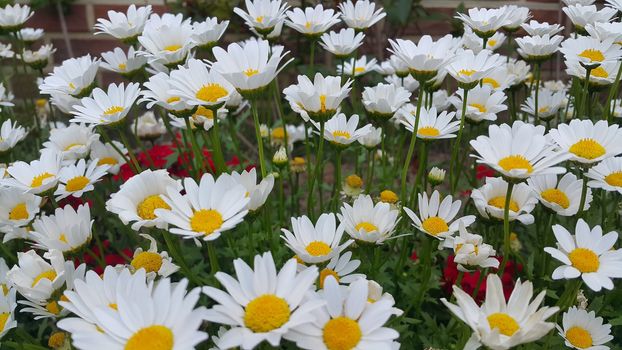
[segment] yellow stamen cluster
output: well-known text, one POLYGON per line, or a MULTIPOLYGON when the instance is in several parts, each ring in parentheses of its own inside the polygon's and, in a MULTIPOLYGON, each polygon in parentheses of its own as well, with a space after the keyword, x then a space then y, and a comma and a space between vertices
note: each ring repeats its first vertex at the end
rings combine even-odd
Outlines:
POLYGON ((196 211, 190 220, 190 225, 193 231, 201 233, 205 235, 209 235, 220 228, 223 223, 223 217, 218 211, 210 209, 202 209, 197 211, 196 211))
POLYGON ((517 332, 520 328, 519 324, 515 321, 513 317, 505 313, 493 313, 487 317, 488 322, 491 329, 498 329, 500 333, 507 336, 511 336, 517 332))
POLYGON ((140 203, 138 204, 137 208, 137 212, 138 216, 144 220, 152 220, 156 219, 155 210, 158 209, 164 209, 171 210, 170 206, 158 195, 151 195, 146 198, 140 203))
POLYGON ((174 345, 174 334, 168 327, 160 325, 153 325, 141 329, 132 335, 125 345, 125 350, 172 350, 174 345))
POLYGON ((568 254, 568 258, 569 258, 573 266, 582 273, 587 273, 594 272, 598 271, 600 264, 599 258, 597 254, 593 251, 589 249, 585 248, 576 248, 568 254))
POLYGON ((422 222, 422 226, 425 231, 430 234, 434 236, 448 231, 449 229, 448 223, 444 219, 437 216, 433 216, 426 219, 422 222))
POLYGON ((347 350, 355 348, 362 338, 362 332, 358 323, 350 318, 344 316, 340 316, 332 319, 325 324, 323 331, 323 339, 324 343, 329 350, 347 350))
POLYGON ((246 326, 254 332, 259 333, 265 333, 281 327, 283 325, 289 320, 291 312, 288 304, 284 299, 272 294, 265 294, 254 299, 247 304, 245 309, 244 322, 246 326))

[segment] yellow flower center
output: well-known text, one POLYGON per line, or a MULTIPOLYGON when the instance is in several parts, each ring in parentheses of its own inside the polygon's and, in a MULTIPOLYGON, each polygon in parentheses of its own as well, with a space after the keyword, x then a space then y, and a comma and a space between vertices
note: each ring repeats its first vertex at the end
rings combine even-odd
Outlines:
POLYGON ((206 117, 208 119, 213 119, 214 117, 213 111, 203 106, 199 106, 196 111, 193 117, 200 116, 206 117))
POLYGON ((118 164, 118 160, 112 157, 103 157, 105 158, 100 158, 98 161, 98 165, 114 165, 118 164))
POLYGON ((66 337, 65 333, 63 332, 54 332, 50 337, 48 341, 48 346, 55 349, 60 347, 64 345, 66 337))
POLYGON ((457 73, 460 75, 469 76, 473 75, 476 71, 474 70, 466 69, 462 69, 457 73))
POLYGON ((428 218, 422 222, 422 226, 425 231, 431 235, 436 236, 441 233, 447 232, 450 229, 447 223, 444 219, 437 216, 433 216, 428 218))
POLYGON ((380 193, 380 200, 383 202, 392 204, 396 203, 399 199, 396 193, 390 190, 385 190, 380 193))
POLYGON ((53 281, 57 276, 55 270, 48 270, 41 273, 35 277, 31 286, 33 288, 43 279, 47 279, 51 281, 53 281))
POLYGON ((4 328, 8 319, 10 315, 9 313, 0 313, 0 331, 4 330, 4 328))
POLYGON ((500 333, 509 337, 516 333, 520 328, 519 324, 509 315, 505 313, 493 313, 487 317, 488 322, 491 329, 498 329, 500 333))
POLYGON ((47 100, 43 98, 40 98, 35 101, 36 106, 39 108, 44 108, 46 106, 47 102, 47 100))
POLYGON ((486 113, 487 109, 486 109, 485 105, 477 103, 470 103, 469 106, 474 108, 478 109, 480 113, 486 113))
POLYGON ((341 130, 337 130, 337 131, 332 132, 333 137, 335 137, 336 138, 340 136, 346 139, 350 139, 351 136, 349 132, 341 130))
POLYGON ((611 186, 618 187, 622 187, 622 171, 619 171, 611 173, 604 178, 604 181, 611 186))
POLYGON ((165 51, 174 52, 179 50, 183 46, 179 45, 169 45, 165 47, 164 48, 165 51))
POLYGON ((155 272, 157 273, 160 269, 162 265, 162 257, 158 253, 152 252, 141 252, 134 257, 131 262, 132 267, 133 267, 137 270, 144 268, 147 273, 151 272, 155 272))
POLYGON ((360 222, 355 226, 355 230, 359 232, 362 228, 366 233, 371 233, 377 231, 378 231, 378 227, 372 223, 368 222, 360 222))
POLYGON ((355 67, 355 73, 361 73, 365 72, 365 68, 363 67, 355 67))
POLYGON ((600 62, 604 61, 605 58, 603 54, 600 50, 594 49, 587 49, 583 51, 577 56, 585 58, 590 60, 590 62, 600 62))
POLYGON ((323 339, 324 343, 329 350, 349 350, 354 348, 360 341, 362 337, 362 332, 358 323, 350 318, 344 316, 340 316, 332 319, 325 324, 323 331, 323 339))
POLYGON ((548 106, 543 106, 538 109, 538 113, 545 113, 549 111, 550 109, 550 107, 548 106))
POLYGON ((60 314, 61 308, 56 301, 50 301, 52 302, 48 302, 45 307, 47 311, 51 313, 52 314, 56 315, 60 314))
POLYGON ((303 166, 307 163, 306 162, 305 158, 301 157, 294 157, 292 161, 292 164, 296 166, 303 166))
POLYGON ((29 215, 26 204, 24 203, 19 203, 9 211, 9 219, 14 221, 28 219, 29 215))
POLYGON ((258 16, 260 17, 256 17, 256 21, 260 23, 263 23, 264 17, 265 16, 258 16))
POLYGON ((579 157, 590 160, 603 156, 606 152, 605 148, 599 143, 595 140, 591 138, 585 138, 580 140, 569 148, 569 151, 579 157))
POLYGON ((181 99, 180 97, 174 96, 169 98, 165 101, 170 104, 176 102, 180 101, 181 99))
POLYGON ((118 66, 118 69, 122 71, 125 71, 127 67, 128 66, 124 63, 120 63, 118 66))
POLYGON ((495 79, 488 77, 486 77, 482 79, 482 83, 490 85, 492 88, 496 89, 500 87, 500 85, 495 79))
POLYGON ((124 350, 172 350, 174 345, 174 334, 168 327, 159 325, 155 325, 143 328, 132 335, 125 345, 124 350))
POLYGON ((431 126, 425 126, 427 127, 422 127, 418 129, 417 134, 418 135, 420 136, 435 137, 440 135, 440 131, 436 128, 431 126))
POLYGON ((284 299, 272 294, 265 294, 254 299, 247 304, 245 308, 244 322, 246 327, 257 333, 265 333, 281 327, 283 325, 289 320, 291 311, 288 304, 284 299))
POLYGON ((576 326, 569 328, 566 332, 565 336, 569 343, 578 348, 583 349, 591 347, 593 344, 593 340, 591 334, 585 329, 581 327, 576 326))
POLYGON ((285 135, 285 129, 282 127, 277 127, 273 129, 272 130, 271 134, 273 139, 284 139, 285 135))
POLYGON ((310 255, 315 256, 324 256, 330 253, 331 251, 331 247, 327 244, 325 242, 319 241, 313 241, 307 245, 305 249, 310 255))
POLYGON ((72 143, 64 148, 64 151, 68 151, 73 149, 76 148, 84 146, 84 144, 78 143, 72 143))
POLYGON ((31 187, 34 188, 42 186, 45 179, 52 178, 54 177, 54 175, 47 172, 45 172, 43 173, 38 175, 33 178, 31 183, 31 187))
POLYGON ((165 209, 169 210, 172 208, 158 195, 151 195, 146 198, 140 203, 138 204, 137 208, 137 212, 138 216, 144 220, 153 220, 157 217, 154 212, 157 209, 165 209))
POLYGON ((347 176, 345 180, 345 181, 347 185, 354 188, 358 188, 362 187, 363 183, 363 180, 357 175, 353 175, 355 174, 347 176))
POLYGON ((59 241, 60 241, 67 244, 68 243, 67 238, 65 234, 61 234, 59 237, 59 241))
POLYGON ((114 310, 118 311, 118 305, 115 303, 111 303, 107 305, 109 306, 108 307, 114 310))
POLYGON ((202 209, 195 212, 193 216, 190 220, 190 225, 193 231, 201 233, 205 235, 209 235, 221 227, 223 223, 223 217, 218 211, 210 209, 202 209))
POLYGON ((527 173, 531 173, 533 171, 533 167, 529 161, 525 157, 521 155, 511 155, 506 157, 499 160, 498 165, 506 171, 510 172, 509 171, 517 169, 522 169, 527 171, 527 173))
POLYGON ((112 106, 110 107, 104 111, 104 115, 113 115, 120 112, 124 111, 124 108, 121 106, 112 106))
POLYGON ((607 78, 609 77, 609 73, 601 66, 595 68, 590 71, 590 75, 595 77, 602 78, 607 78))
POLYGON ((570 204, 569 198, 567 196, 564 192, 560 190, 555 188, 551 188, 546 190, 541 193, 541 197, 548 202, 559 204, 562 208, 567 209, 570 204))
POLYGON ((320 273, 319 277, 320 289, 323 289, 325 280, 328 276, 333 276, 338 283, 340 281, 339 276, 337 272, 331 269, 327 268, 324 268, 320 273))
POLYGON ((492 39, 489 39, 487 42, 487 47, 494 47, 496 45, 497 41, 492 39))
POLYGON ((71 81, 68 85, 70 89, 75 90, 76 88, 76 87, 71 81))
POLYGON ((310 29, 312 25, 312 23, 308 21, 307 21, 304 26, 306 29, 310 29))
MULTIPOLYGON (((505 196, 499 196, 493 198, 488 201, 488 205, 501 209, 504 209, 505 205, 505 196)), ((514 212, 518 212, 519 211, 519 207, 517 202, 513 200, 510 200, 509 209, 514 212)))
POLYGON ((196 93, 196 98, 200 99, 200 100, 214 103, 220 99, 228 95, 228 92, 222 85, 215 83, 204 84, 196 93))
POLYGON ((65 187, 67 192, 73 192, 81 190, 85 188, 90 182, 89 178, 88 178, 84 176, 77 176, 67 181, 66 185, 65 187))
POLYGON ((245 70, 244 73, 247 77, 250 77, 255 75, 259 73, 259 70, 251 68, 249 68, 245 70))
POLYGON ((319 96, 320 102, 320 108, 321 112, 326 112, 326 95, 321 95, 319 96))
POLYGON ((6 284, 0 284, 2 291, 3 295, 8 295, 9 289, 8 285, 6 284))
POLYGON ((577 248, 568 254, 568 256, 573 266, 577 269, 582 273, 589 273, 598 271, 600 264, 598 255, 591 250, 586 248, 577 248))

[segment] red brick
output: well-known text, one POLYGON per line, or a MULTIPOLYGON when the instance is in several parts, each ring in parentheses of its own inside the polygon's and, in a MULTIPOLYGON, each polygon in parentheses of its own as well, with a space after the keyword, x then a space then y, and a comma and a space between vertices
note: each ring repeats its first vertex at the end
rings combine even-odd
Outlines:
MULTIPOLYGON (((119 12, 126 12, 129 5, 94 5, 93 7, 95 19, 100 18, 108 18, 107 12, 111 10, 119 12)), ((162 14, 168 12, 167 7, 163 5, 152 5, 152 9, 154 13, 162 14)), ((138 4, 137 7, 141 7, 138 4)))
MULTIPOLYGON (((127 48, 118 41, 113 39, 107 40, 102 40, 98 39, 94 40, 86 39, 72 39, 71 41, 73 52, 75 57, 79 57, 88 54, 99 57, 102 52, 110 51, 119 46, 125 50, 127 48)), ((56 64, 58 64, 69 57, 69 55, 63 39, 56 39, 51 41, 58 51, 54 55, 56 64)))
MULTIPOLYGON (((48 6, 35 11, 35 14, 31 17, 27 23, 28 26, 38 28, 42 28, 48 32, 61 32, 61 26, 58 14, 56 10, 56 7, 48 6)), ((68 32, 84 32, 89 30, 86 14, 86 6, 78 4, 74 4, 69 6, 69 11, 65 15, 68 32)))

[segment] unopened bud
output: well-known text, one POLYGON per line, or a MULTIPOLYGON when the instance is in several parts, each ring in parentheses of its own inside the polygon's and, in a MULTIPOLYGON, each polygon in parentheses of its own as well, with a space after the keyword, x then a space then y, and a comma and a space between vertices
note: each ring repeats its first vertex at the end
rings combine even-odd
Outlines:
POLYGON ((437 167, 433 167, 430 171, 428 175, 428 180, 432 186, 436 186, 439 185, 444 182, 446 171, 437 167))

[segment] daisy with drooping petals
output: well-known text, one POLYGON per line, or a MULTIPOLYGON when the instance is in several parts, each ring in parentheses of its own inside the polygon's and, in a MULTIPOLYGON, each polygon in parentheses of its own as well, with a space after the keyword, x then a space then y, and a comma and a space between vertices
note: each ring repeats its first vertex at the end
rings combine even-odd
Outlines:
POLYGON ((514 32, 518 30, 521 26, 524 23, 532 17, 530 13, 530 9, 528 7, 524 7, 513 5, 505 5, 500 8, 506 12, 506 20, 503 25, 503 29, 509 32, 514 32))
POLYGON ((361 32, 357 33, 351 28, 344 28, 337 32, 331 31, 331 32, 323 34, 320 39, 320 44, 325 50, 330 52, 338 58, 344 59, 351 55, 356 49, 362 45, 365 34, 361 32))
POLYGON ((260 34, 261 37, 271 34, 280 23, 282 25, 285 18, 285 13, 290 6, 286 2, 284 3, 280 0, 245 0, 245 6, 247 11, 237 7, 232 10, 243 19, 248 27, 253 29, 260 34))
POLYGON ((456 218, 462 203, 460 200, 453 201, 453 197, 449 195, 440 200, 440 194, 436 189, 428 199, 427 193, 418 193, 419 216, 410 209, 404 206, 404 210, 412 221, 414 226, 419 230, 424 233, 440 240, 443 240, 458 231, 461 222, 467 227, 475 221, 475 216, 472 215, 456 218))
POLYGON ((322 306, 323 302, 316 298, 305 298, 318 275, 318 268, 312 265, 297 274, 297 263, 295 259, 288 260, 278 273, 272 256, 269 252, 254 257, 254 269, 249 266, 240 258, 233 261, 237 279, 223 272, 218 272, 214 275, 227 292, 208 286, 203 287, 203 292, 217 303, 213 308, 207 310, 204 317, 206 321, 227 325, 232 327, 220 337, 219 346, 226 349, 237 347, 244 349, 252 349, 265 340, 274 347, 279 346, 282 337, 293 328, 313 321, 312 311, 322 306))
POLYGON ((589 169, 589 171, 584 175, 591 179, 588 183, 588 186, 595 188, 601 188, 606 191, 617 191, 622 194, 622 157, 615 157, 606 159, 605 159, 595 166, 589 169))
POLYGON ((212 49, 215 60, 211 68, 217 71, 235 87, 242 96, 248 97, 268 86, 282 69, 293 60, 293 58, 281 64, 282 59, 290 52, 283 52, 284 47, 279 45, 271 47, 268 41, 264 40, 250 40, 241 44, 233 43, 228 46, 226 51, 218 46, 212 49), (249 60, 248 57, 253 57, 253 60, 249 60))
POLYGON ((457 305, 451 303, 444 298, 440 299, 456 317, 464 322, 473 330, 473 334, 465 346, 465 349, 478 349, 482 344, 492 349, 509 349, 518 345, 533 342, 541 338, 554 328, 556 324, 545 321, 558 311, 559 307, 540 307, 544 299, 546 291, 541 291, 532 301, 533 293, 533 285, 530 281, 522 282, 517 280, 511 295, 506 303, 503 286, 500 278, 495 274, 489 274, 486 283, 486 298, 480 307, 472 297, 457 286, 453 285, 453 294, 457 300, 457 305))
POLYGON ((467 14, 459 13, 455 17, 463 22, 467 26, 471 28, 480 38, 489 38, 497 31, 507 23, 508 14, 504 8, 493 9, 479 8, 472 8, 468 10, 467 14))
MULTIPOLYGON (((498 112, 499 113, 508 109, 504 103, 507 98, 504 92, 492 88, 488 83, 482 86, 475 86, 469 91, 466 103, 467 103, 465 116, 467 120, 473 123, 479 123, 485 120, 490 121, 496 121, 498 112)), ((462 108, 464 97, 464 90, 458 90, 455 95, 449 99, 450 103, 456 108, 457 117, 459 120, 462 116, 462 108)))
MULTIPOLYGON (((22 296, 32 301, 44 301, 50 299, 55 291, 61 290, 65 283, 65 261, 62 255, 59 251, 53 250, 46 255, 47 261, 40 257, 33 249, 26 252, 17 252, 18 261, 7 274, 7 278, 22 296)), ((69 262, 73 267, 73 262, 69 262)))
POLYGON ((180 96, 187 104, 192 106, 201 105, 213 110, 218 108, 224 104, 234 90, 233 86, 215 70, 209 70, 206 64, 199 60, 195 59, 190 59, 187 63, 187 67, 180 67, 170 72, 170 83, 171 87, 170 94, 176 96, 180 96))
POLYGON ((316 121, 326 121, 337 113, 343 100, 347 97, 352 85, 352 81, 348 80, 342 86, 340 77, 332 76, 323 76, 317 72, 312 82, 306 75, 298 75, 298 84, 294 84, 289 86, 283 90, 286 99, 290 104, 292 110, 300 114, 303 119, 307 122, 310 118, 316 121))
POLYGON ((98 30, 95 34, 105 33, 110 35, 129 44, 133 43, 142 32, 148 18, 152 11, 152 7, 149 5, 136 8, 136 5, 133 4, 128 7, 127 13, 118 12, 110 10, 107 14, 110 19, 98 18, 94 28, 98 30))
POLYGON ((203 22, 195 22, 192 24, 193 30, 192 39, 199 48, 206 49, 210 49, 215 46, 226 30, 229 24, 229 20, 224 20, 219 23, 217 17, 207 17, 203 22))
POLYGON ((414 41, 398 39, 394 41, 390 39, 391 49, 388 50, 393 53, 405 63, 408 67, 413 76, 420 81, 426 81, 436 75, 439 69, 453 58, 451 51, 452 37, 448 34, 435 42, 429 35, 423 35, 415 45, 414 41))
POLYGON ((364 55, 357 59, 353 58, 344 62, 343 64, 338 65, 336 70, 339 75, 343 75, 351 77, 358 77, 372 71, 377 63, 377 60, 374 58, 369 59, 364 55))
POLYGON ((371 150, 377 146, 381 143, 382 128, 378 127, 371 126, 368 133, 358 138, 358 142, 362 145, 369 150, 371 150))
POLYGON ((172 68, 183 63, 196 43, 191 39, 193 32, 191 18, 184 19, 182 14, 172 15, 174 14, 166 13, 161 16, 153 14, 146 23, 141 35, 138 37, 138 41, 144 49, 140 53, 147 57, 150 63, 156 63, 164 65, 168 68, 172 68))
POLYGON ((409 68, 407 64, 400 58, 396 55, 393 54, 386 60, 375 66, 374 69, 375 71, 384 76, 388 76, 395 75, 399 77, 405 77, 409 76, 409 68))
POLYGON ((447 64, 446 69, 451 76, 456 80, 461 88, 471 89, 477 85, 479 81, 483 78, 499 65, 502 60, 498 54, 493 54, 488 50, 483 50, 476 54, 471 50, 463 50, 465 51, 458 52, 453 60, 447 64))
POLYGON ((381 120, 387 120, 395 115, 395 114, 405 103, 409 102, 411 94, 406 89, 392 85, 381 83, 372 87, 365 87, 362 96, 362 102, 366 110, 373 117, 379 118, 381 120))
MULTIPOLYGON (((108 165, 107 173, 115 175, 119 172, 121 166, 126 163, 125 159, 110 143, 103 143, 99 141, 94 141, 91 146, 91 151, 89 157, 91 161, 96 161, 98 166, 108 165)), ((117 149, 124 155, 127 155, 127 149, 119 141, 112 140, 117 149)))
POLYGON ((119 85, 113 84, 109 85, 107 91, 97 88, 93 91, 92 97, 85 97, 81 99, 81 105, 76 105, 71 113, 75 116, 70 122, 79 123, 84 123, 97 126, 102 125, 116 125, 124 121, 135 101, 138 97, 140 84, 136 83, 129 83, 126 88, 123 82, 119 85))
MULTIPOLYGON (((361 278, 365 278, 365 274, 353 273, 361 264, 361 260, 351 260, 352 256, 352 252, 348 251, 340 255, 335 255, 328 263, 325 268, 320 271, 318 279, 320 289, 324 289, 324 282, 326 281, 326 277, 331 276, 341 284, 349 284, 361 278)), ((299 270, 307 267, 305 266, 301 266, 299 263, 299 270)))
POLYGON ((94 184, 99 181, 107 173, 108 165, 99 165, 97 161, 91 161, 88 165, 84 159, 80 159, 77 163, 66 166, 61 169, 58 175, 59 180, 59 184, 54 194, 57 196, 55 200, 60 200, 70 196, 77 198, 79 198, 86 192, 94 190, 94 184))
POLYGON ((17 227, 22 227, 29 224, 39 212, 42 198, 31 193, 25 192, 20 188, 3 188, 0 194, 0 231, 5 232, 17 227))
POLYGON ((4 153, 9 152, 21 141, 27 136, 27 132, 25 128, 18 125, 16 121, 14 122, 10 119, 6 119, 2 124, 0 128, 0 154, 4 153))
MULTIPOLYGON (((433 140, 457 137, 453 133, 459 130, 460 121, 454 120, 455 112, 450 112, 442 111, 439 115, 435 106, 428 109, 423 107, 420 111, 420 119, 418 124, 417 137, 426 140, 433 140)), ((397 115, 401 124, 410 132, 413 132, 416 122, 416 107, 411 104, 407 104, 398 111, 397 115)))
MULTIPOLYGON (((501 178, 497 178, 487 177, 483 186, 473 190, 471 196, 478 212, 482 218, 487 219, 503 220, 504 216, 505 199, 507 192, 508 183, 501 178)), ((534 222, 534 217, 530 214, 533 210, 538 202, 537 198, 527 184, 523 183, 519 183, 513 187, 510 199, 509 210, 509 221, 517 220, 526 225, 530 224, 534 222)))
POLYGON ((48 251, 57 250, 65 254, 75 253, 90 243, 92 236, 92 228, 93 220, 91 220, 90 209, 88 204, 78 206, 76 211, 68 204, 63 208, 56 208, 53 215, 44 215, 33 222, 31 235, 34 242, 34 247, 48 251))
MULTIPOLYGON (((536 195, 542 204, 553 211, 557 214, 563 216, 573 216, 577 214, 580 207, 580 201, 582 189, 582 181, 573 174, 569 172, 564 175, 558 182, 557 176, 552 174, 532 177, 527 180, 529 185, 534 191, 536 195)), ((592 201, 592 193, 589 188, 586 193, 585 201, 583 206, 584 210, 588 210, 592 201)))
POLYGON ((41 155, 40 159, 27 163, 20 161, 14 163, 5 170, 12 178, 0 179, 0 184, 11 187, 15 187, 34 194, 40 194, 52 189, 58 184, 58 177, 61 167, 62 158, 58 153, 51 151, 44 151, 41 155))
POLYGON ((147 63, 148 59, 144 56, 138 55, 134 47, 130 46, 127 53, 117 46, 113 51, 103 52, 101 55, 104 62, 100 63, 102 68, 121 74, 128 77, 132 77, 136 73, 140 71, 147 63))
MULTIPOLYGON (((352 115, 349 119, 343 113, 339 113, 326 121, 323 138, 338 147, 342 147, 345 148, 367 134, 370 130, 372 124, 368 124, 358 129, 359 117, 357 114, 352 115)), ((321 130, 320 124, 313 122, 313 125, 319 130, 321 130)))
POLYGON ((251 170, 245 170, 240 173, 233 171, 231 174, 231 178, 236 182, 242 185, 246 190, 247 197, 250 199, 248 203, 248 210, 252 212, 259 210, 265 203, 274 186, 275 177, 271 174, 257 183, 257 170, 254 166, 251 170))
POLYGON ((297 258, 308 264, 316 264, 325 262, 337 256, 354 241, 349 239, 345 243, 341 244, 341 240, 344 230, 343 224, 337 226, 335 215, 332 213, 320 215, 315 226, 306 215, 298 218, 291 217, 292 232, 284 228, 280 229, 284 234, 280 237, 285 241, 285 245, 291 249, 296 254, 297 258))
POLYGON ((551 36, 547 33, 542 36, 524 36, 515 40, 518 47, 517 51, 527 62, 541 62, 550 58, 559 48, 560 43, 563 41, 563 37, 558 35, 551 36))
POLYGON ((55 128, 50 131, 49 139, 42 145, 47 149, 60 154, 63 160, 67 160, 72 161, 86 157, 89 153, 92 143, 99 140, 99 135, 93 132, 93 128, 78 124, 71 124, 65 128, 55 128))
POLYGON ((207 173, 202 176, 199 185, 191 177, 183 180, 185 193, 183 196, 177 187, 169 187, 166 192, 166 196, 163 196, 166 207, 161 207, 155 210, 155 214, 165 222, 173 226, 169 231, 173 234, 181 235, 185 238, 201 238, 207 242, 219 238, 222 232, 232 229, 241 222, 248 211, 247 206, 250 201, 245 187, 235 181, 228 175, 222 175, 215 180, 211 174, 207 173))
POLYGON ((141 139, 151 140, 155 140, 166 133, 166 127, 163 120, 156 117, 153 111, 148 111, 138 117, 136 123, 136 135, 141 139))
POLYGON ((568 124, 561 124, 555 129, 550 130, 549 134, 552 140, 558 145, 561 150, 568 152, 571 156, 570 160, 587 165, 593 164, 622 153, 622 129, 617 125, 609 125, 607 121, 601 120, 594 123, 590 120, 580 120, 574 119, 568 124))
POLYGON ((520 25, 526 31, 528 35, 533 36, 541 36, 548 35, 552 37, 560 32, 564 29, 564 26, 559 26, 561 25, 556 23, 550 24, 547 22, 540 22, 532 20, 528 23, 524 23, 520 25))
POLYGON ((27 44, 32 44, 42 38, 44 34, 44 30, 40 28, 30 28, 26 27, 28 28, 22 28, 19 32, 19 36, 23 42, 24 41, 27 44))
POLYGON ((603 317, 596 317, 595 311, 589 311, 572 306, 562 315, 562 327, 556 325, 559 334, 565 341, 565 345, 568 347, 581 350, 609 350, 609 347, 604 344, 615 339, 611 334, 611 325, 604 323, 603 317))
POLYGON ((22 5, 18 4, 12 5, 9 4, 0 9, 0 30, 7 32, 14 32, 18 31, 22 28, 25 23, 34 13, 28 5, 22 5))
POLYGON ((71 58, 63 61, 61 65, 54 67, 53 72, 45 78, 39 86, 41 94, 47 94, 51 95, 55 93, 66 94, 78 98, 88 96, 91 92, 95 84, 95 80, 98 68, 99 68, 100 60, 96 58, 92 59, 90 55, 86 55, 78 58, 71 58))
POLYGON ((374 205, 372 198, 368 195, 359 195, 354 201, 352 205, 344 202, 341 208, 341 213, 337 215, 345 230, 353 239, 362 242, 377 244, 382 244, 393 235, 393 232, 399 220, 399 210, 391 208, 389 203, 379 202, 374 205))
POLYGON ((348 27, 352 28, 357 31, 363 31, 375 24, 386 16, 386 14, 382 8, 375 9, 376 4, 368 0, 359 0, 354 3, 350 0, 339 3, 339 8, 341 12, 341 17, 348 27))
POLYGON ((617 14, 617 10, 609 7, 605 7, 600 10, 594 5, 585 5, 577 4, 575 5, 571 5, 562 8, 563 12, 569 17, 578 33, 584 33, 587 24, 593 24, 597 22, 610 22, 612 18, 617 14))
POLYGON ((565 172, 565 168, 554 166, 570 157, 566 152, 556 150, 556 146, 548 142, 544 126, 536 126, 516 120, 511 127, 507 124, 489 126, 488 135, 481 135, 469 142, 477 154, 473 155, 479 163, 486 164, 503 175, 504 177, 519 180, 535 175, 560 174, 565 172))
POLYGON ((16 289, 12 288, 3 293, 0 294, 0 315, 2 316, 0 319, 0 339, 10 330, 17 327, 17 323, 15 319, 15 310, 17 306, 16 297, 16 289))
POLYGON ((150 243, 149 249, 145 251, 140 247, 135 250, 130 263, 131 268, 133 272, 144 269, 147 274, 147 280, 153 280, 157 276, 165 278, 178 271, 180 267, 173 263, 171 258, 166 251, 158 252, 156 239, 146 234, 140 234, 140 236, 147 239, 150 243))
POLYGON ((557 248, 545 246, 544 250, 554 258, 564 263, 553 271, 552 278, 556 280, 561 279, 572 279, 580 277, 589 288, 597 292, 604 288, 610 290, 614 287, 612 278, 622 278, 622 249, 612 249, 618 238, 618 232, 612 231, 604 235, 600 225, 596 225, 591 229, 583 219, 579 219, 575 228, 575 235, 571 235, 567 229, 560 225, 553 225, 553 232, 558 242, 557 248))
POLYGON ((122 222, 126 225, 131 222, 135 222, 130 227, 137 232, 142 226, 164 228, 168 225, 155 213, 156 209, 170 209, 170 207, 162 198, 167 192, 168 187, 180 192, 182 188, 179 182, 171 178, 166 169, 154 170, 148 169, 139 174, 135 175, 120 186, 119 191, 110 195, 110 199, 106 203, 107 210, 118 215, 122 222))
POLYGON ((321 35, 334 25, 340 22, 339 13, 335 13, 335 10, 331 9, 326 9, 319 3, 316 7, 308 7, 303 10, 299 8, 295 8, 286 13, 288 19, 285 20, 285 24, 289 27, 306 36, 316 37, 321 35))
POLYGON ((295 328, 285 336, 288 340, 294 341, 299 348, 317 350, 354 349, 358 350, 391 349, 392 342, 399 337, 399 332, 384 326, 393 314, 394 301, 383 299, 372 303, 368 302, 369 285, 367 280, 361 279, 353 282, 347 288, 343 288, 332 276, 326 279, 324 288, 320 295, 325 302, 324 307, 316 309, 313 313, 314 321, 310 323, 295 328))
POLYGON ((522 111, 534 116, 537 114, 540 119, 545 121, 550 120, 557 116, 561 108, 566 106, 565 99, 567 94, 563 91, 554 91, 544 88, 540 88, 538 91, 538 108, 536 114, 535 100, 536 98, 535 91, 527 98, 521 108, 522 111))

